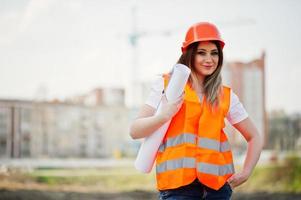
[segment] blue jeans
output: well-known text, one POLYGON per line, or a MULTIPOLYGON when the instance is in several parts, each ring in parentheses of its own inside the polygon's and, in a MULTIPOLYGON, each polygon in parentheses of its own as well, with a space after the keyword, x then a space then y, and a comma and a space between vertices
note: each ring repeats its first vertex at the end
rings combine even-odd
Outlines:
POLYGON ((159 199, 162 200, 231 200, 232 190, 229 184, 227 183, 218 190, 217 191, 206 186, 201 183, 200 183, 197 178, 195 181, 188 185, 184 186, 174 189, 163 190, 159 191, 159 199))

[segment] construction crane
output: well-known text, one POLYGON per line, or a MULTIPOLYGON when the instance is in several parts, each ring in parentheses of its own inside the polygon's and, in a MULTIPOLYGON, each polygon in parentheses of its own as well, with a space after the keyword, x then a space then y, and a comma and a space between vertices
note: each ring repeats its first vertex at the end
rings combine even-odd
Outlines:
POLYGON ((140 38, 145 37, 158 35, 167 37, 171 35, 172 31, 171 30, 157 31, 149 32, 151 31, 139 31, 137 28, 137 8, 138 7, 134 6, 131 8, 132 24, 131 32, 128 37, 130 45, 131 45, 132 52, 131 71, 129 79, 130 80, 127 84, 126 89, 126 105, 131 108, 137 107, 137 101, 139 105, 142 101, 142 87, 139 79, 138 68, 138 61, 139 55, 138 46, 138 42, 140 38))
MULTIPOLYGON (((165 30, 159 31, 152 31, 154 32, 148 31, 139 31, 137 27, 137 8, 135 5, 131 7, 131 11, 132 25, 131 32, 128 36, 129 42, 131 46, 132 54, 131 68, 129 76, 129 80, 126 84, 125 97, 125 101, 126 105, 130 108, 137 108, 142 102, 142 84, 139 79, 138 60, 139 56, 138 45, 139 38, 146 37, 157 35, 166 37, 170 36, 176 32, 180 31, 183 28, 165 30)), ((238 18, 231 21, 222 21, 217 23, 224 27, 230 28, 235 27, 247 26, 256 24, 255 20, 247 18, 241 19, 243 18, 238 18)))

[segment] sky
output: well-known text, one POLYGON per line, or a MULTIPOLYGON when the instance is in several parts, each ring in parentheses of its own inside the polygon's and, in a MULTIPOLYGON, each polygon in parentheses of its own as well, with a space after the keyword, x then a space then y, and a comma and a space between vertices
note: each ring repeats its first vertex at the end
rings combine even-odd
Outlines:
POLYGON ((301 65, 300 61, 301 43, 300 37, 301 33, 301 1, 295 0, 247 0, 243 1, 235 0, 213 0, 209 1, 197 0, 154 0, 150 1, 116 0, 106 1, 98 0, 0 0, 0 98, 29 99, 42 97, 63 99, 67 97, 86 93, 96 87, 122 87, 126 84, 133 71, 132 65, 135 61, 137 67, 136 74, 140 80, 153 80, 156 74, 163 73, 170 70, 180 55, 180 48, 189 26, 199 21, 208 21, 217 25, 226 44, 224 51, 225 61, 240 61, 247 62, 260 57, 264 50, 266 54, 266 105, 268 111, 282 109, 288 113, 301 112, 301 96, 299 87, 301 86, 301 65), (134 51, 129 41, 129 36, 132 32, 135 20, 136 29, 140 36, 137 42, 137 47, 134 51), (134 21, 132 9, 136 9, 134 21))

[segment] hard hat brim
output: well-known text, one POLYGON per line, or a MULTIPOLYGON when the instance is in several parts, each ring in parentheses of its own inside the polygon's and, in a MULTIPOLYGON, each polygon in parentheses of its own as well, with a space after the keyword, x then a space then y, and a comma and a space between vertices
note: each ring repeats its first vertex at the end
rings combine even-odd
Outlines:
POLYGON ((221 47, 221 49, 223 49, 225 45, 225 42, 222 40, 218 40, 215 38, 201 38, 203 39, 199 39, 197 40, 184 42, 182 47, 181 48, 183 53, 185 52, 189 45, 190 45, 197 42, 212 41, 218 41, 220 43, 221 47))

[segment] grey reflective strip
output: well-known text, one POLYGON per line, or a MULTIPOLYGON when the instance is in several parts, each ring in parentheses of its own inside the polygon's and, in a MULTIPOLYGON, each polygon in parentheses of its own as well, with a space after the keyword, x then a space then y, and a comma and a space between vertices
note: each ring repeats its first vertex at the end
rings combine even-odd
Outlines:
POLYGON ((195 168, 196 161, 195 158, 179 158, 181 159, 169 160, 164 162, 159 165, 156 166, 156 172, 159 173, 165 172, 169 170, 173 170, 181 168, 195 168))
POLYGON ((222 142, 220 148, 220 152, 224 152, 232 150, 231 149, 230 145, 228 141, 224 141, 226 142, 222 142))
POLYGON ((175 137, 169 138, 166 142, 161 144, 158 151, 163 152, 166 148, 176 146, 181 144, 188 143, 195 144, 196 139, 196 135, 194 134, 189 133, 186 133, 179 135, 175 137))
POLYGON ((215 150, 221 152, 225 152, 230 150, 230 145, 228 141, 222 142, 222 143, 216 140, 207 138, 200 137, 199 140, 198 145, 199 147, 208 149, 215 150))
POLYGON ((228 174, 230 174, 234 173, 234 168, 233 164, 219 165, 204 163, 200 162, 199 164, 198 162, 198 170, 199 172, 209 174, 221 176, 228 174))
POLYGON ((160 147, 159 145, 159 150, 157 151, 162 152, 165 150, 165 146, 164 143, 161 143, 160 147))

